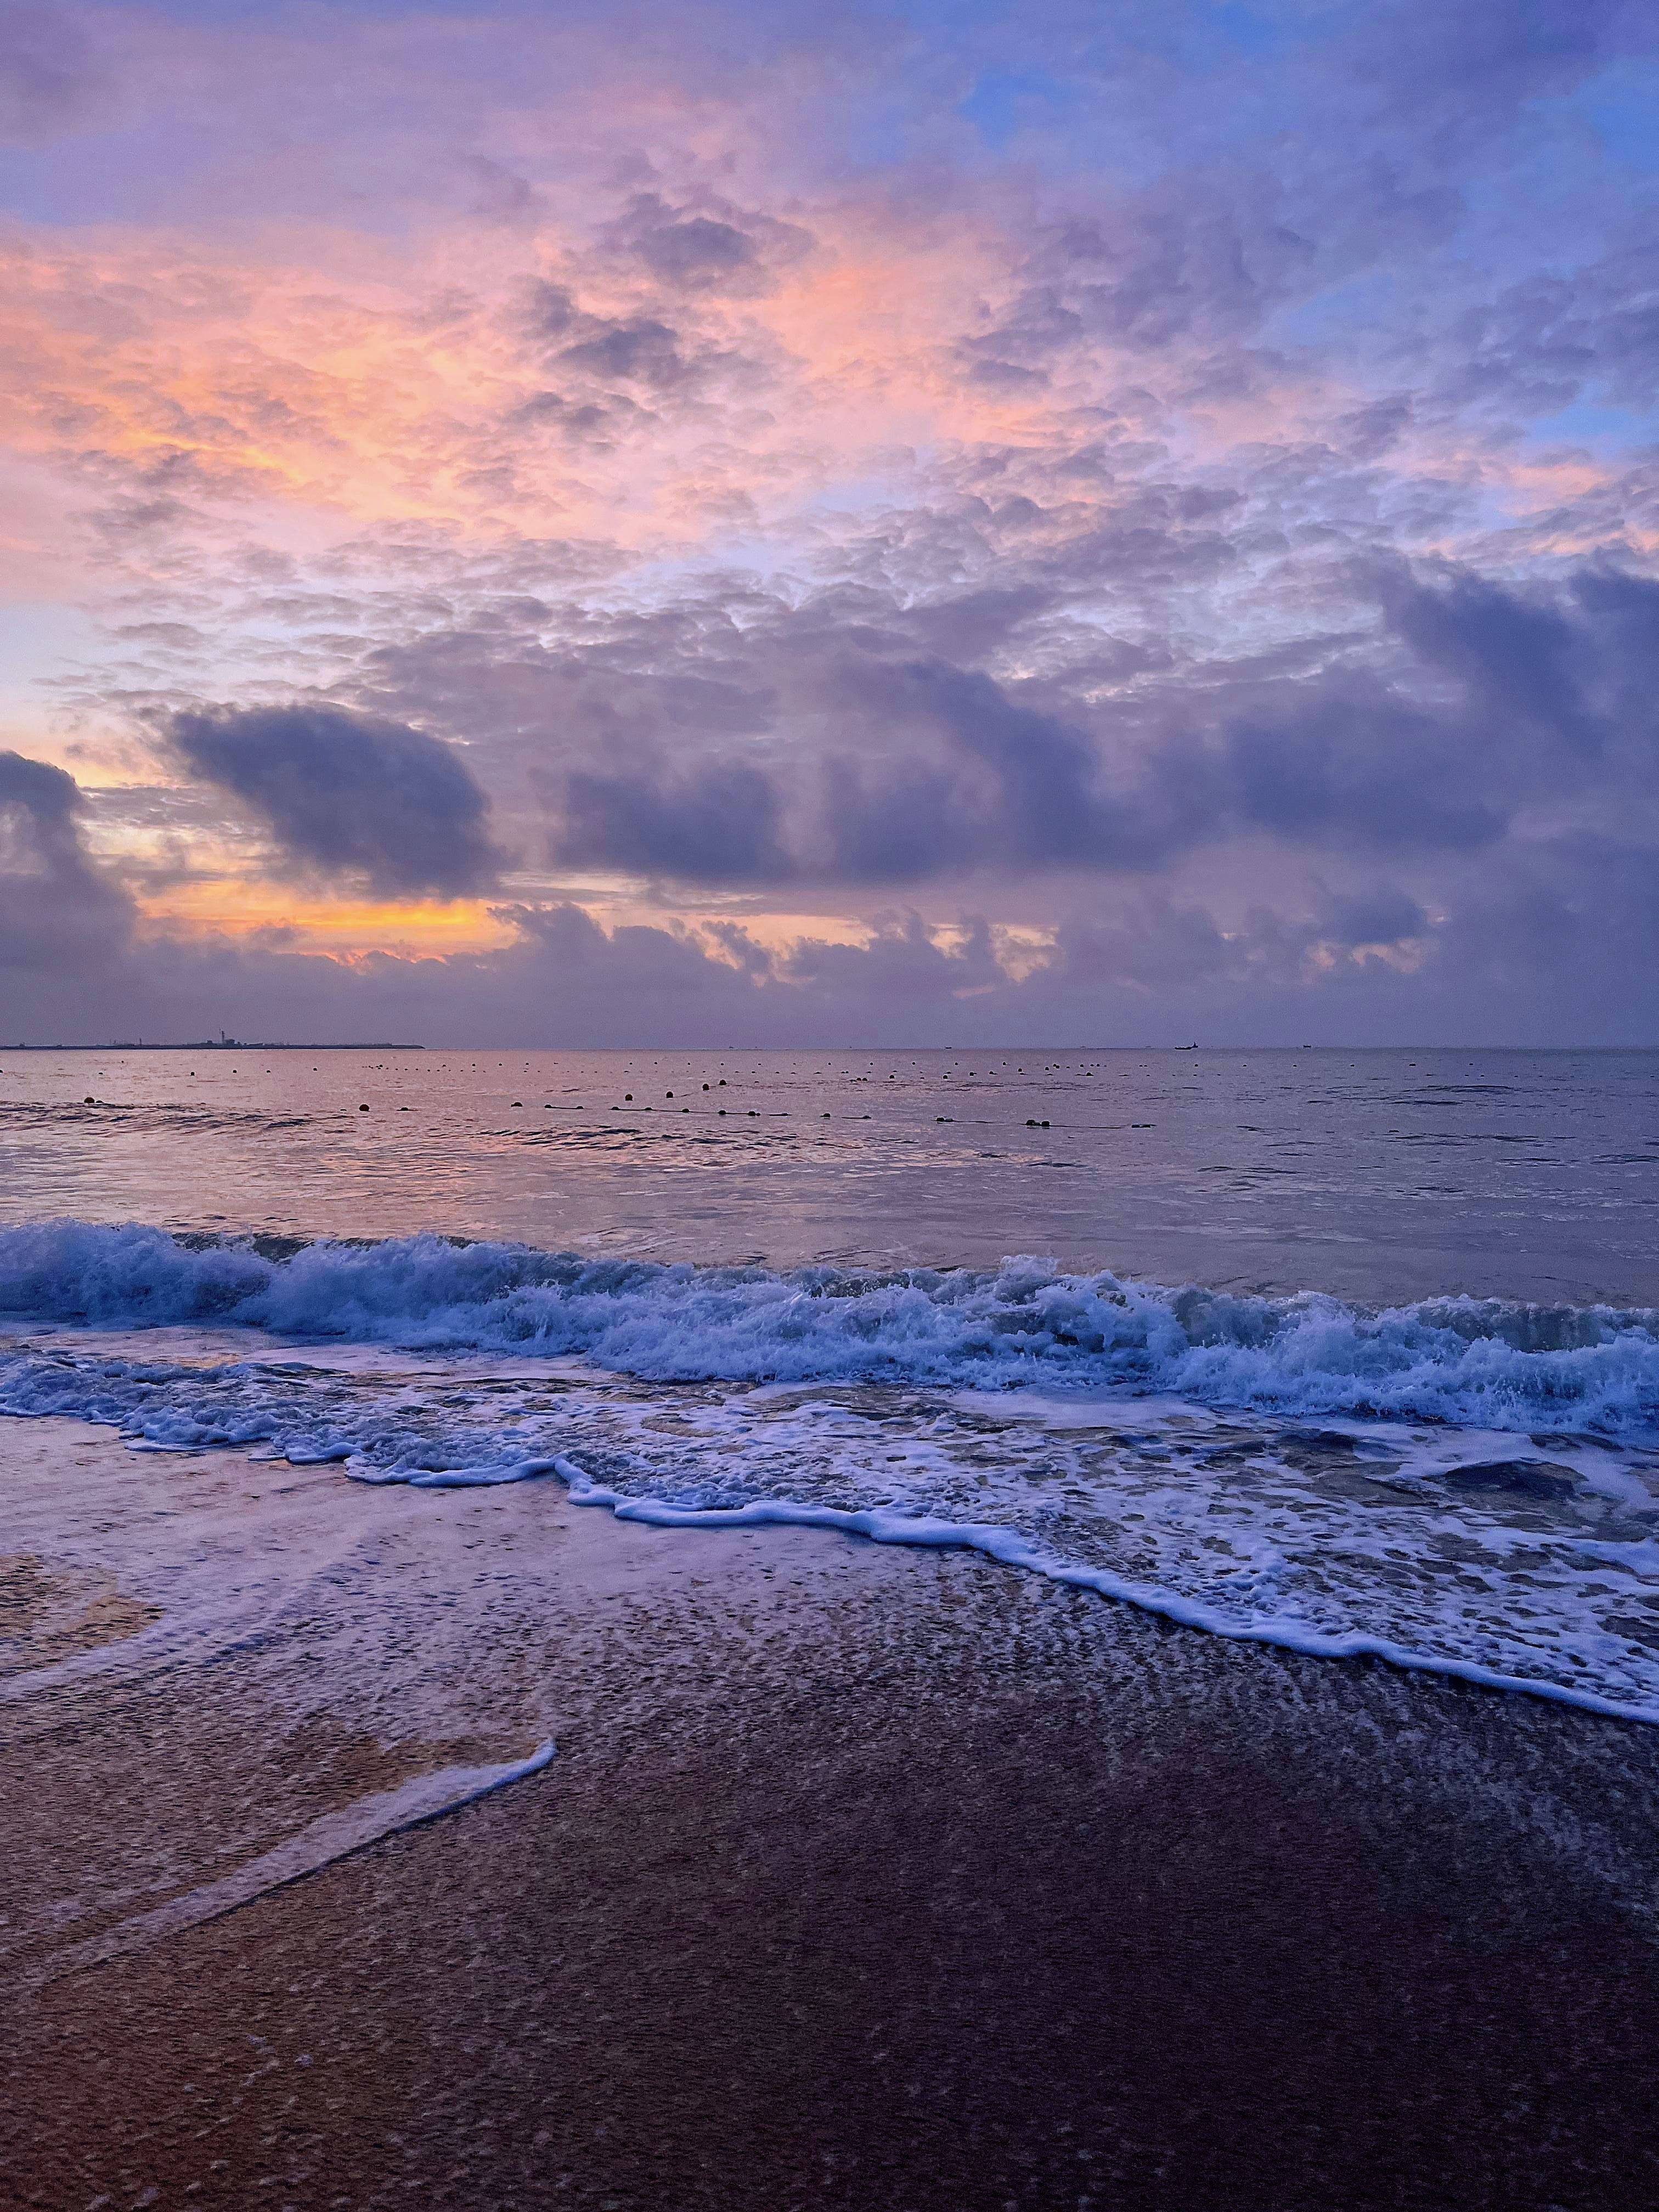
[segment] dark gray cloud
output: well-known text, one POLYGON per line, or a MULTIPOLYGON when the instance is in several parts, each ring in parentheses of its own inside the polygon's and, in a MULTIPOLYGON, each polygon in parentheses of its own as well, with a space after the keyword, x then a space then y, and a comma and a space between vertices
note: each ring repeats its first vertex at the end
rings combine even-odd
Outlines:
MULTIPOLYGON (((738 635, 681 629, 655 682, 608 666, 610 719, 562 718, 566 741, 607 760, 542 773, 559 860, 712 884, 915 885, 977 872, 1143 875, 1168 870, 1197 850, 1263 835, 1307 853, 1471 854, 1500 843, 1527 805, 1647 798, 1659 728, 1659 585, 1605 564, 1584 568, 1556 586, 1518 588, 1443 563, 1417 572, 1396 563, 1358 580, 1372 618, 1343 638, 1216 673, 1128 650, 1109 671, 1094 643, 1079 670, 1016 683, 945 657, 911 653, 912 618, 874 598, 781 611, 738 635), (1073 686, 1133 684, 1116 698, 1087 701, 1073 686), (728 748, 735 727, 752 734, 748 758, 734 766, 728 748), (704 690, 688 689, 686 656, 707 667, 704 690)), ((1012 625, 1052 607, 1036 592, 1013 601, 1012 625)), ((936 606, 923 619, 940 635, 969 631, 936 606)))
POLYGON ((9 836, 26 833, 37 849, 44 851, 74 839, 73 822, 80 795, 74 780, 66 771, 9 750, 0 752, 0 806, 6 810, 9 836))
POLYGON ((1578 568, 1555 588, 1501 586, 1468 570, 1449 569, 1382 586, 1382 605, 1393 628, 1427 665, 1458 679, 1471 709, 1506 731, 1517 748, 1529 736, 1570 757, 1631 750, 1644 768, 1659 734, 1659 582, 1604 562, 1578 568))
POLYGON ((894 661, 842 652, 827 665, 792 671, 771 767, 715 758, 605 774, 581 767, 545 780, 558 817, 554 849, 561 862, 621 867, 693 882, 779 884, 801 878, 857 885, 913 884, 982 867, 1157 868, 1213 817, 1215 803, 1175 744, 1120 793, 1104 787, 1097 750, 1083 731, 1055 714, 1019 702, 990 676, 936 659, 894 661), (828 718, 860 746, 799 751, 788 730, 790 708, 810 722, 828 718))
POLYGON ((498 880, 503 857, 485 832, 489 801, 453 748, 411 727, 324 705, 175 713, 166 726, 173 751, 192 773, 243 800, 267 828, 286 860, 304 871, 352 878, 381 896, 457 897, 489 890, 498 880))
POLYGON ((892 871, 907 861, 920 879, 967 867, 1144 871, 1161 866, 1176 850, 1201 836, 1213 818, 1214 799, 1178 739, 1155 751, 1115 789, 1105 780, 1099 746, 1078 723, 1019 699, 986 673, 937 661, 856 665, 842 672, 839 695, 866 720, 884 727, 921 725, 943 743, 941 765, 857 768, 833 760, 826 822, 835 872, 851 881, 900 880, 892 871))
POLYGON ((551 339, 564 338, 580 327, 586 319, 569 287, 548 281, 539 281, 532 288, 527 320, 532 335, 551 339))
POLYGON ((1394 629, 1425 664, 1459 680, 1470 701, 1492 719, 1516 730, 1534 730, 1578 752, 1595 751, 1603 734, 1585 696, 1578 666, 1593 648, 1583 624, 1542 597, 1524 597, 1477 575, 1458 572, 1437 589, 1413 584, 1389 595, 1385 602, 1394 629))
POLYGON ((59 974, 94 974, 101 971, 131 930, 132 901, 122 886, 93 864, 83 848, 80 828, 81 797, 72 777, 58 768, 6 750, 0 753, 0 1038, 5 1035, 4 1015, 14 998, 32 1007, 41 980, 49 995, 52 978, 59 974))
POLYGON ((785 881, 795 868, 779 840, 781 801, 769 780, 751 767, 714 763, 696 776, 657 781, 576 771, 564 783, 562 824, 554 841, 554 859, 562 862, 611 866, 644 874, 714 884, 785 881))
POLYGON ((1293 686, 1281 711, 1230 723, 1224 736, 1224 761, 1242 819, 1291 843, 1392 851, 1439 848, 1466 849, 1492 843, 1504 833, 1510 809, 1483 773, 1483 749, 1453 721, 1416 710, 1385 691, 1339 680, 1310 685, 1300 697, 1293 686))
POLYGON ((1402 567, 1382 573, 1375 586, 1389 640, 1404 652, 1386 681, 1375 670, 1340 665, 1285 687, 1225 726, 1224 753, 1244 818, 1290 841, 1395 851, 1467 850, 1496 844, 1526 804, 1573 805, 1626 786, 1644 804, 1659 726, 1659 586, 1611 568, 1583 569, 1560 588, 1518 590, 1469 571, 1441 567, 1420 576, 1402 567))
POLYGON ((1322 939, 1348 948, 1367 945, 1390 947, 1422 938, 1430 932, 1429 920, 1420 902, 1397 886, 1383 884, 1330 900, 1317 921, 1322 939))

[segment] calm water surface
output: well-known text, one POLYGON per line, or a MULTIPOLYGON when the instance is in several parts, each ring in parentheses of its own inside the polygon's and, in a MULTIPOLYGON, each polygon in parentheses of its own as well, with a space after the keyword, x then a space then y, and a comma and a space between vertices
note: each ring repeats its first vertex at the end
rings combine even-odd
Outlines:
POLYGON ((9 1053, 0 1055, 0 1218, 149 1221, 176 1228, 377 1237, 424 1228, 571 1249, 696 1260, 986 1265, 1012 1251, 1052 1255, 1063 1267, 1277 1291, 1316 1287, 1372 1304, 1461 1291, 1538 1300, 1659 1304, 1659 1053, 1385 1052, 1037 1052, 1017 1053, 9 1053))

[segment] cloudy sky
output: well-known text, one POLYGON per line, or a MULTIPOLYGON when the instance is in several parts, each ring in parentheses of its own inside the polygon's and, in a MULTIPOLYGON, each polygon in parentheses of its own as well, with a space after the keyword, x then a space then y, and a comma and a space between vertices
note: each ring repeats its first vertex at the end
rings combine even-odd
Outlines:
POLYGON ((613 0, 526 8, 185 0, 158 7, 0 5, 0 1038, 202 1035, 525 1042, 1659 1042, 1659 15, 1648 0, 921 0, 876 7, 613 0))

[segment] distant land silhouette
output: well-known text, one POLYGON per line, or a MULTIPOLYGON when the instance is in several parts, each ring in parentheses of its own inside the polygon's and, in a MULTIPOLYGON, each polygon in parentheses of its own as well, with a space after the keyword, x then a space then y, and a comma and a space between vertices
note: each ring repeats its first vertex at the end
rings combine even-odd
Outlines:
POLYGON ((0 1052, 148 1051, 182 1051, 202 1052, 217 1050, 247 1052, 313 1051, 318 1052, 377 1050, 402 1052, 424 1050, 422 1044, 378 1041, 356 1041, 332 1043, 283 1042, 240 1040, 223 1036, 220 1039, 175 1042, 128 1040, 100 1043, 0 1044, 0 1052))

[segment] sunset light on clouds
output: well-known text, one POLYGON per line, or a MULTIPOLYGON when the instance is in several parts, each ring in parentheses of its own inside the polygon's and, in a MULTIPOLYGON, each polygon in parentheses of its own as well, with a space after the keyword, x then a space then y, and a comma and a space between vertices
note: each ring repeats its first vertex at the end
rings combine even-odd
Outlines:
POLYGON ((1659 191, 1650 113, 1659 58, 1652 9, 1609 0, 1012 7, 249 9, 201 4, 1 9, 0 426, 0 1025, 18 1039, 240 1033, 525 1043, 672 1042, 1649 1040, 1659 896, 1659 191))

